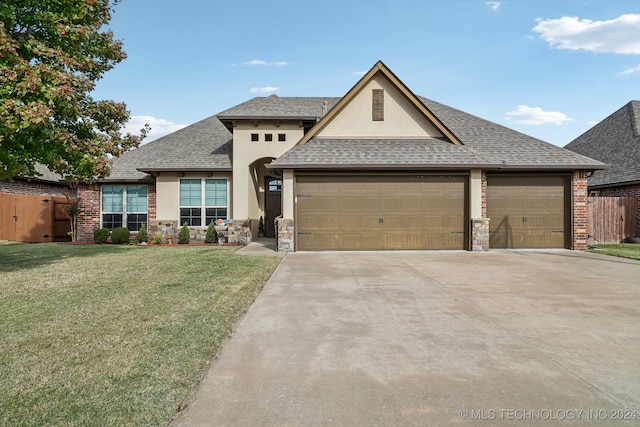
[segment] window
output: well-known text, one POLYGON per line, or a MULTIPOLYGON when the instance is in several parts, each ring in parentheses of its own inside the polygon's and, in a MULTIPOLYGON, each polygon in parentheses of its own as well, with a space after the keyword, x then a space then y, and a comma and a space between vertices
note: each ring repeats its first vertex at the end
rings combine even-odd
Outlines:
POLYGON ((251 140, 252 142, 256 142, 259 141, 259 135, 256 133, 252 133, 251 136, 251 140))
POLYGON ((283 142, 286 141, 286 134, 282 133, 278 134, 278 140, 279 142, 283 142))
POLYGON ((384 121, 384 89, 372 89, 372 121, 384 121))
POLYGON ((271 192, 278 192, 282 191, 282 180, 278 179, 273 179, 268 182, 268 190, 271 192))
POLYGON ((189 226, 204 226, 219 219, 227 219, 228 208, 227 203, 227 179, 180 179, 180 226, 186 222, 189 226))
POLYGON ((131 231, 139 231, 143 223, 147 225, 148 219, 147 213, 148 207, 148 194, 147 186, 143 185, 130 185, 126 186, 118 185, 104 185, 102 188, 102 227, 112 230, 119 227, 125 227, 131 231))
POLYGON ((265 141, 268 142, 272 142, 273 140, 273 134, 265 134, 265 141))

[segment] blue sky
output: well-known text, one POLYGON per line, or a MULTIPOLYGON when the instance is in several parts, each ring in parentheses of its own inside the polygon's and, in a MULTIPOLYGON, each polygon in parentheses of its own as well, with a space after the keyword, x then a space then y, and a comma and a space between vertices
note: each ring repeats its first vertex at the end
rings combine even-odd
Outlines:
POLYGON ((640 100, 640 3, 636 0, 339 0, 290 0, 221 2, 213 0, 124 0, 116 7, 110 26, 117 38, 123 41, 128 58, 106 74, 98 84, 93 97, 126 102, 133 117, 127 129, 137 130, 147 121, 153 127, 147 142, 257 96, 342 96, 380 59, 415 93, 556 144, 563 146, 631 100, 640 100))

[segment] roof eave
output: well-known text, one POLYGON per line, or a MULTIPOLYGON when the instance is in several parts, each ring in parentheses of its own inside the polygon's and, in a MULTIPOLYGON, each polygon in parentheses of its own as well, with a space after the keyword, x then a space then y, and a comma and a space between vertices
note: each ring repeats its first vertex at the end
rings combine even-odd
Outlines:
POLYGON ((153 177, 151 176, 145 176, 147 177, 139 178, 106 178, 96 181, 99 183, 153 183, 154 181, 153 177))
POLYGON ((413 169, 446 170, 461 169, 465 170, 478 169, 488 169, 499 168, 503 165, 497 164, 368 164, 365 163, 361 164, 274 164, 269 164, 265 166, 269 169, 327 169, 334 170, 338 169, 349 170, 404 170, 413 169))
POLYGON ((547 165, 515 165, 505 164, 507 165, 502 165, 501 169, 530 170, 560 170, 564 171, 569 170, 581 170, 592 171, 608 169, 612 166, 608 165, 578 164, 569 164, 547 165))
POLYGON ((221 122, 242 121, 271 120, 275 121, 280 120, 280 121, 285 120, 297 121, 301 120, 306 121, 315 121, 319 118, 316 116, 267 116, 269 115, 261 116, 222 116, 218 115, 220 116, 216 116, 221 122))
POLYGON ((216 168, 188 168, 172 167, 170 168, 141 168, 135 169, 141 172, 147 173, 162 172, 232 172, 232 167, 216 168))
POLYGON ((591 190, 603 189, 605 188, 614 187, 629 186, 636 185, 640 184, 640 180, 636 180, 634 181, 618 182, 594 185, 590 185, 587 187, 591 190))

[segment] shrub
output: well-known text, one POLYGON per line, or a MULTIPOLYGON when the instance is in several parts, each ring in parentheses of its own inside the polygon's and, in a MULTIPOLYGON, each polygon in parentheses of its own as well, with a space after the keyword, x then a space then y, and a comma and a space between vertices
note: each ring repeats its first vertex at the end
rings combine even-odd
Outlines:
POLYGON ((182 227, 178 235, 178 243, 181 244, 189 244, 190 240, 190 233, 188 228, 188 224, 189 223, 185 222, 182 227))
POLYGON ((106 228, 102 228, 94 230, 93 236, 95 244, 104 244, 107 242, 109 235, 109 230, 106 228))
POLYGON ((265 233, 264 221, 262 216, 260 216, 258 226, 258 233, 259 237, 264 237, 265 233))
POLYGON ((149 241, 148 240, 148 234, 146 224, 142 224, 141 228, 140 229, 137 234, 136 239, 137 243, 141 243, 149 241))
POLYGON ((207 231, 205 237, 205 243, 213 243, 217 242, 218 238, 217 231, 216 229, 213 221, 211 221, 208 226, 207 231))
POLYGON ((130 233, 128 229, 124 227, 120 227, 115 229, 111 232, 111 239, 114 244, 121 244, 128 243, 130 238, 130 233))
POLYGON ((153 242, 158 245, 162 244, 163 240, 163 237, 161 232, 156 232, 153 237, 153 242))

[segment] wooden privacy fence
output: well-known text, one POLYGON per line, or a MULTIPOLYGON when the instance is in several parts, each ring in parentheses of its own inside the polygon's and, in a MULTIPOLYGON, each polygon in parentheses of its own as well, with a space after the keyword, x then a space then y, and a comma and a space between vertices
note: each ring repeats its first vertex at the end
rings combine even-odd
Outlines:
POLYGON ((26 195, 0 194, 0 240, 5 240, 25 242, 41 242, 64 241, 70 240, 68 233, 70 229, 69 217, 65 209, 67 202, 65 198, 61 197, 26 195))
POLYGON ((638 234, 638 200, 631 197, 589 197, 589 244, 606 244, 619 243, 638 234))

